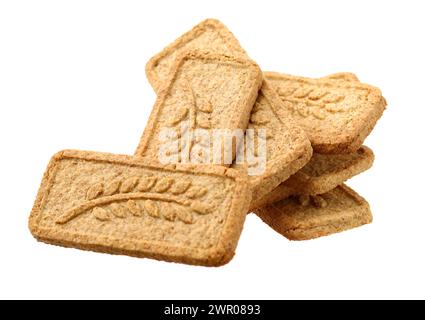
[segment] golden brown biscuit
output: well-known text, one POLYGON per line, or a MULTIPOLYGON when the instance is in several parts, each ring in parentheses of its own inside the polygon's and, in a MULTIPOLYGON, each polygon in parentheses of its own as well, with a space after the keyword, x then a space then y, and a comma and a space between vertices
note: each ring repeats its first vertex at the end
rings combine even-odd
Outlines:
MULTIPOLYGON (((182 123, 188 123, 186 130, 191 132, 196 129, 208 130, 213 129, 245 129, 248 124, 250 114, 262 83, 262 73, 256 64, 249 60, 218 54, 194 51, 184 53, 175 65, 166 85, 159 93, 155 104, 135 155, 150 158, 157 162, 160 152, 160 148, 162 144, 160 137, 161 130, 165 128, 172 129, 181 134, 182 128, 182 123)), ((179 154, 187 145, 180 145, 179 149, 173 150, 179 154)), ((192 150, 193 144, 188 148, 192 150)))
POLYGON ((192 30, 187 32, 149 60, 146 66, 146 73, 147 77, 155 91, 158 93, 160 88, 164 85, 175 63, 178 59, 178 56, 188 50, 193 50, 212 51, 233 56, 236 55, 247 57, 244 51, 235 37, 220 21, 213 19, 208 19, 196 25, 192 30))
MULTIPOLYGON (((258 175, 252 175, 249 179, 251 183, 253 191, 253 202, 265 196, 280 184, 305 165, 310 159, 312 155, 312 150, 310 142, 303 130, 294 123, 284 109, 279 106, 281 102, 273 88, 266 82, 264 82, 251 115, 248 129, 256 131, 264 128, 266 141, 265 168, 264 172, 258 175)), ((240 171, 244 171, 249 167, 255 167, 258 163, 249 163, 245 162, 240 164, 233 163, 232 167, 240 171)), ((258 162, 262 162, 259 157, 258 162)))
POLYGON ((251 193, 247 177, 231 169, 215 166, 197 166, 187 165, 155 166, 147 164, 145 159, 101 153, 68 150, 58 153, 51 161, 44 176, 29 222, 31 232, 38 240, 57 245, 114 254, 119 254, 206 266, 218 266, 227 263, 233 256, 243 225, 251 197, 251 193))
MULTIPOLYGON (((325 153, 349 153, 358 149, 369 134, 385 109, 386 103, 379 89, 358 82, 358 78, 354 74, 346 73, 340 73, 319 79, 313 79, 291 76, 271 72, 265 74, 265 78, 276 86, 283 102, 284 108, 290 112, 297 122, 307 133, 316 152, 325 153)), ((219 21, 210 19, 202 22, 186 33, 151 59, 147 65, 146 70, 148 77, 156 92, 164 82, 178 54, 186 50, 195 48, 214 51, 229 54, 247 56, 246 52, 242 49, 238 41, 230 31, 219 21)))
MULTIPOLYGON (((255 175, 250 178, 254 190, 253 194, 255 198, 261 197, 272 190, 307 163, 312 154, 311 144, 305 134, 290 118, 289 113, 285 111, 278 96, 268 83, 264 82, 255 105, 254 111, 251 115, 248 129, 265 129, 267 133, 266 145, 267 151, 266 168, 265 172, 259 175, 255 175)), ((248 57, 233 34, 220 22, 211 18, 202 22, 183 35, 151 59, 146 67, 146 73, 152 85, 157 92, 162 85, 176 60, 176 56, 186 50, 200 49, 248 57)), ((233 164, 232 167, 244 171, 246 166, 255 166, 255 163, 250 163, 233 164)), ((136 154, 140 154, 139 150, 136 154)))
POLYGON ((294 195, 316 195, 325 193, 335 188, 354 176, 368 169, 372 166, 374 159, 374 155, 371 149, 363 145, 360 149, 350 154, 329 155, 314 153, 309 163, 295 174, 272 191, 259 199, 251 201, 251 210, 282 200, 294 195))
POLYGON ((345 185, 341 185, 331 191, 320 196, 295 196, 267 206, 259 208, 255 212, 263 221, 276 231, 291 240, 308 240, 329 235, 351 229, 366 224, 371 223, 373 218, 367 201, 345 185))
POLYGON ((332 154, 349 153, 357 150, 372 130, 385 109, 386 102, 382 95, 380 90, 374 87, 354 81, 339 81, 327 78, 315 79, 292 76, 273 72, 264 72, 265 78, 274 85, 283 103, 284 108, 289 111, 296 121, 306 132, 312 144, 314 151, 318 153, 328 153, 332 154))

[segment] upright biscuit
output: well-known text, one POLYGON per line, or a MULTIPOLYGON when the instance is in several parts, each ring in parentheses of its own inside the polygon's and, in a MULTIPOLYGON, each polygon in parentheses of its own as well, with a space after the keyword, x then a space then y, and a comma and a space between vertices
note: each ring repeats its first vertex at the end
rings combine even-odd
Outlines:
MULTIPOLYGON (((358 83, 358 79, 354 74, 346 73, 340 73, 319 79, 311 79, 291 76, 275 73, 266 73, 266 79, 271 81, 278 89, 283 101, 283 106, 291 113, 302 128, 306 130, 315 151, 322 153, 349 153, 358 149, 369 134, 385 109, 386 103, 379 90, 373 87, 358 83)), ((146 67, 146 73, 154 89, 158 91, 175 60, 176 55, 188 49, 198 48, 239 55, 247 56, 234 35, 219 21, 209 19, 199 24, 179 38, 151 59, 146 67)))
POLYGON ((366 224, 371 223, 373 218, 367 201, 360 196, 347 186, 342 185, 320 196, 308 196, 292 197, 270 205, 257 209, 255 213, 274 230, 291 240, 308 240, 329 235, 351 229, 366 224))
POLYGON ((155 166, 146 164, 146 159, 92 152, 74 151, 69 150, 57 154, 51 161, 44 176, 29 222, 31 232, 40 241, 63 246, 116 254, 122 254, 197 265, 216 266, 227 263, 233 256, 241 232, 251 196, 247 177, 225 167, 180 165, 172 166, 155 166))
MULTIPOLYGON (((267 146, 266 169, 264 173, 252 176, 250 180, 254 190, 253 195, 255 199, 268 193, 307 163, 312 153, 311 145, 305 133, 291 120, 288 112, 281 106, 282 102, 270 85, 264 82, 257 99, 249 124, 247 129, 265 129, 267 133, 266 146, 267 146)), ((162 86, 167 75, 178 54, 189 49, 201 49, 248 57, 233 34, 220 22, 216 20, 209 19, 202 22, 176 40, 149 61, 146 68, 147 75, 156 92, 162 86)), ((255 164, 245 162, 244 164, 233 164, 233 168, 244 171, 246 166, 255 166, 255 164)), ((340 79, 339 75, 335 77, 340 79)))
POLYGON ((272 191, 264 196, 252 201, 251 206, 251 210, 263 206, 285 199, 293 195, 317 195, 325 193, 335 188, 352 177, 368 169, 372 166, 374 159, 374 154, 370 148, 363 146, 355 152, 349 154, 329 155, 314 153, 312 158, 308 164, 272 191))
MULTIPOLYGON (((149 60, 146 66, 146 74, 149 81, 156 92, 164 85, 179 55, 188 50, 198 50, 211 51, 231 55, 239 55, 247 57, 247 54, 231 31, 222 23, 215 19, 206 19, 181 36, 149 60)), ((355 74, 346 72, 341 72, 330 75, 324 78, 338 80, 355 81, 359 81, 355 74)))
MULTIPOLYGON (((251 111, 257 97, 262 80, 261 71, 255 63, 249 60, 219 54, 191 51, 184 54, 175 65, 166 85, 160 92, 135 155, 151 158, 157 160, 160 153, 161 142, 160 131, 165 128, 181 130, 184 122, 189 124, 184 130, 192 131, 196 129, 203 129, 207 130, 214 129, 243 129, 247 127, 251 111)), ((174 151, 178 153, 187 145, 180 145, 179 149, 174 151)))
POLYGON ((264 155, 259 155, 258 144, 256 146, 255 152, 258 157, 257 162, 253 163, 246 162, 239 164, 233 163, 232 168, 243 171, 250 167, 260 166, 258 162, 264 161, 265 170, 260 174, 252 174, 249 179, 251 183, 253 191, 253 201, 257 200, 266 195, 275 188, 283 181, 287 179, 305 165, 310 159, 312 155, 312 150, 310 142, 303 130, 296 125, 279 105, 281 102, 274 90, 267 82, 264 82, 251 115, 250 122, 247 128, 256 132, 260 129, 264 129, 266 141, 265 146, 266 151, 264 155), (262 160, 262 156, 267 157, 262 160))
POLYGON ((220 21, 212 19, 207 19, 197 25, 192 29, 177 39, 159 53, 150 59, 146 66, 146 73, 147 77, 155 91, 158 92, 161 86, 163 86, 170 74, 174 64, 177 60, 179 55, 188 50, 200 50, 213 51, 230 55, 238 55, 246 56, 245 52, 241 47, 238 41, 230 31, 220 21))
POLYGON ((295 120, 307 133, 315 152, 336 154, 341 153, 349 153, 357 150, 369 134, 384 111, 386 103, 379 89, 352 80, 348 81, 338 81, 326 78, 314 79, 298 77, 272 72, 264 72, 265 78, 275 86, 286 110, 290 111, 295 120))

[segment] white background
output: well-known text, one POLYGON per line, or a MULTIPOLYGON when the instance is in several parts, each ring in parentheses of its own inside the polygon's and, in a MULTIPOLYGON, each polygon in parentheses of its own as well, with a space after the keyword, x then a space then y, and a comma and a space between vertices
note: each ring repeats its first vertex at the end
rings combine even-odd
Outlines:
POLYGON ((425 298, 425 197, 423 193, 423 167, 425 50, 423 36, 425 25, 423 1, 332 1, 207 1, 157 1, 0 1, 0 125, 1 147, 0 186, 1 202, 0 225, 0 298, 142 298, 146 299, 309 298, 425 298), (150 57, 194 25, 209 17, 218 18, 231 29, 251 56, 263 69, 314 77, 345 71, 355 72, 362 81, 380 87, 388 101, 388 109, 366 142, 376 153, 375 167, 347 183, 370 202, 375 218, 373 225, 309 242, 290 242, 272 230, 253 214, 248 217, 234 260, 224 268, 212 269, 64 249, 37 243, 27 229, 27 220, 45 168, 51 156, 61 149, 72 148, 130 154, 135 150, 156 96, 145 78, 144 67, 150 57))

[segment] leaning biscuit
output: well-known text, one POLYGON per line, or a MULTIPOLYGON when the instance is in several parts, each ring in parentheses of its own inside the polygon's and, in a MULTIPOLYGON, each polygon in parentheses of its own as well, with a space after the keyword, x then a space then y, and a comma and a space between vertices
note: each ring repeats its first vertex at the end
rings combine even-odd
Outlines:
POLYGON ((211 51, 231 55, 241 55, 247 57, 244 51, 235 37, 220 21, 213 19, 208 19, 196 25, 192 30, 187 32, 149 60, 146 66, 146 75, 152 86, 156 92, 163 86, 170 74, 174 64, 178 60, 178 56, 187 50, 198 50, 211 51))
MULTIPOLYGON (((215 19, 206 19, 181 36, 149 60, 146 66, 146 74, 149 81, 157 93, 166 81, 178 56, 188 50, 197 50, 212 51, 232 55, 239 55, 247 57, 247 54, 231 31, 221 22, 215 19)), ((346 72, 331 74, 325 78, 337 80, 353 81, 358 82, 359 80, 355 74, 346 72)))
POLYGON ((297 196, 257 209, 255 213, 266 223, 276 231, 291 240, 308 240, 337 233, 364 225, 372 222, 372 216, 369 205, 365 199, 360 196, 347 186, 342 185, 320 196, 297 196))
POLYGON ((265 154, 257 154, 259 151, 258 142, 255 147, 256 157, 254 163, 246 161, 246 156, 244 162, 239 164, 235 163, 231 167, 241 171, 248 170, 253 191, 253 201, 258 200, 273 190, 283 181, 287 179, 305 165, 310 159, 312 155, 312 150, 310 142, 303 130, 295 124, 280 106, 281 102, 273 88, 266 82, 264 82, 251 115, 248 129, 258 133, 258 130, 263 129, 265 142, 264 146, 265 154), (258 170, 264 165, 263 172, 258 170))
POLYGON ((265 78, 275 86, 285 109, 289 111, 300 126, 306 131, 315 152, 336 154, 341 153, 349 153, 357 150, 369 134, 384 111, 386 104, 380 90, 374 87, 354 81, 342 81, 328 78, 314 79, 293 76, 272 72, 264 72, 265 78))
MULTIPOLYGON (((358 78, 354 74, 346 73, 335 74, 321 79, 311 79, 269 72, 265 74, 266 80, 272 82, 277 88, 285 109, 290 112, 299 125, 306 131, 316 152, 337 154, 342 153, 349 153, 358 149, 372 130, 385 109, 386 103, 379 89, 358 82, 358 78)), ((147 75, 154 89, 158 91, 169 73, 170 69, 179 53, 192 48, 198 48, 248 57, 246 53, 241 47, 238 41, 230 31, 219 21, 209 19, 197 25, 151 59, 146 67, 147 75)))
MULTIPOLYGON (((251 60, 218 54, 195 51, 189 51, 182 56, 174 66, 172 73, 163 89, 158 93, 158 97, 136 152, 136 156, 148 157, 158 162, 162 144, 161 135, 162 129, 170 129, 177 133, 176 140, 187 132, 192 132, 196 129, 204 130, 221 129, 233 130, 247 128, 250 114, 262 83, 262 75, 258 66, 251 60)), ((186 148, 190 151, 194 148, 192 139, 188 139, 190 146, 181 144, 173 151, 177 154, 181 154, 186 148)))
POLYGON ((325 193, 335 188, 342 183, 368 169, 372 166, 374 159, 374 154, 370 148, 363 146, 355 152, 349 154, 329 155, 314 153, 309 163, 295 174, 272 191, 264 196, 252 201, 251 206, 251 210, 282 200, 294 195, 316 195, 325 193))
POLYGON ((44 176, 29 222, 30 231, 39 240, 50 244, 115 254, 122 254, 197 265, 218 266, 227 263, 233 256, 243 225, 251 197, 251 193, 246 176, 226 167, 185 165, 155 166, 146 164, 146 159, 100 153, 68 150, 57 154, 51 161, 44 176))
MULTIPOLYGON (((266 156, 262 160, 266 160, 265 171, 260 174, 254 173, 250 179, 255 199, 264 196, 297 171, 307 163, 311 157, 312 153, 311 145, 305 133, 298 127, 296 123, 290 120, 290 115, 284 108, 278 96, 268 83, 264 81, 250 118, 248 129, 266 129, 266 156)), ((178 54, 186 50, 200 49, 248 57, 233 34, 220 22, 216 20, 209 19, 202 22, 176 40, 149 61, 146 67, 146 73, 153 87, 157 91, 162 87, 178 54)), ((233 168, 243 171, 247 166, 251 166, 248 171, 254 171, 253 167, 259 164, 245 162, 232 164, 233 168)), ((340 79, 339 75, 335 77, 340 79)))

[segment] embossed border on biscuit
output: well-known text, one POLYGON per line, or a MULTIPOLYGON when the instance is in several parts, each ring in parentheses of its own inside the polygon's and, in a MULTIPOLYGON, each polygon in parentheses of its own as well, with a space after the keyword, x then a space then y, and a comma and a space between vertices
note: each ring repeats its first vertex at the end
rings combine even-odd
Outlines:
POLYGON ((100 153, 67 150, 57 154, 50 163, 43 179, 30 219, 30 230, 38 240, 53 244, 96 251, 208 266, 217 266, 227 263, 233 256, 245 218, 251 196, 247 177, 225 167, 180 165, 174 166, 154 166, 146 163, 146 159, 100 153))

